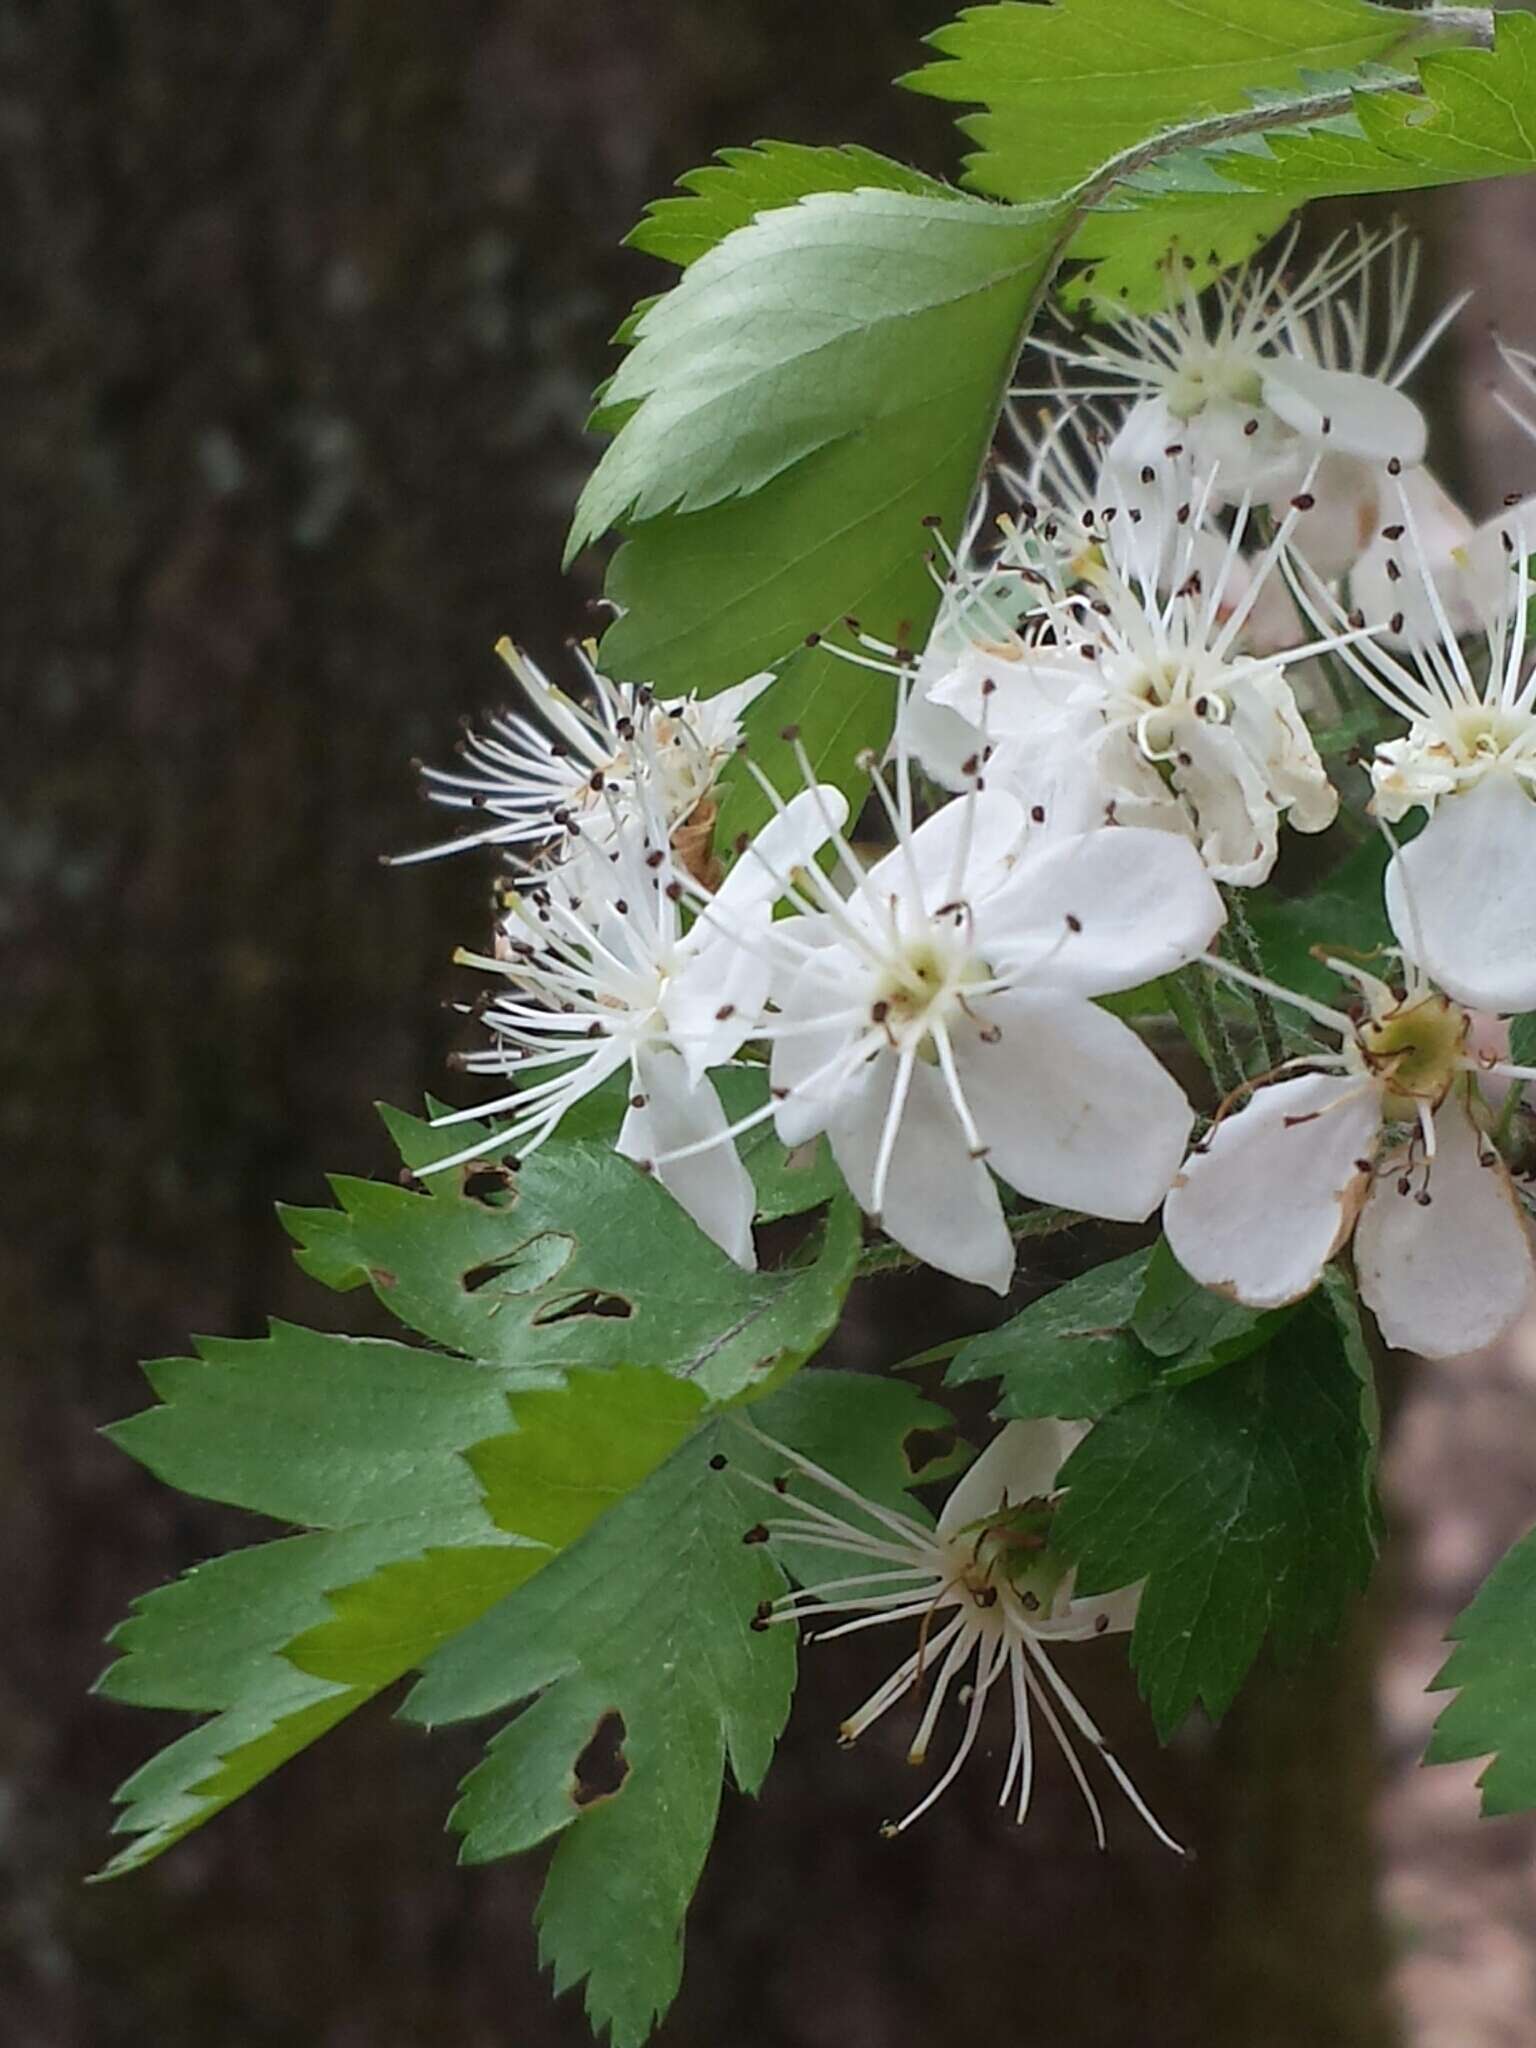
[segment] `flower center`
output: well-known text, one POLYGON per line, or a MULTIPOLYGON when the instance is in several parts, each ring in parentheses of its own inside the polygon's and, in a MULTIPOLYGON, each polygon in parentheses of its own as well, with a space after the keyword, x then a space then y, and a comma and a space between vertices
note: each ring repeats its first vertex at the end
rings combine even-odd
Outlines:
POLYGON ((1529 714, 1516 713, 1499 706, 1472 704, 1458 710, 1452 717, 1453 746, 1459 761, 1468 766, 1490 765, 1508 753, 1522 747, 1529 748, 1536 739, 1536 725, 1529 714))
POLYGON ((1256 364, 1245 357, 1204 347, 1188 350, 1165 386, 1165 397, 1171 414, 1186 421, 1199 415, 1210 403, 1224 400, 1257 407, 1262 401, 1262 380, 1256 364))
POLYGON ((1055 1510, 1048 1500, 1040 1498, 1006 1508, 956 1532, 954 1542, 963 1559, 957 1576, 975 1606, 984 1610, 997 1605, 1002 1589, 1007 1588, 1029 1616, 1049 1616, 1070 1567, 1050 1546, 1050 1532, 1055 1510))
POLYGON ((884 1028, 893 1043, 907 1049, 915 1047, 921 1057, 933 1062, 938 1058, 931 1033, 965 1008, 965 992, 987 979, 986 969, 973 953, 968 942, 969 913, 964 905, 956 905, 948 913, 955 921, 950 931, 939 924, 907 941, 891 959, 871 1007, 872 1020, 884 1028))
POLYGON ((1386 1113, 1397 1120, 1412 1120, 1420 1103, 1436 1107, 1446 1098, 1456 1078, 1472 1026, 1468 1011, 1437 992, 1406 1001, 1371 1017, 1357 1027, 1356 1041, 1366 1069, 1389 1084, 1386 1113))

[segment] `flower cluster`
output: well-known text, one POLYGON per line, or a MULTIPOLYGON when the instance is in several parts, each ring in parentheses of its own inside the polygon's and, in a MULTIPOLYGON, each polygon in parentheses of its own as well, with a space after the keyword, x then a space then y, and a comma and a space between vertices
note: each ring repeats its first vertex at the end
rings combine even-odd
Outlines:
MULTIPOLYGON (((1359 1290, 1389 1344, 1450 1357, 1506 1331, 1533 1295, 1524 1087, 1536 1071, 1511 1057, 1508 1020, 1536 1005, 1536 671, 1529 628, 1536 509, 1513 502, 1479 526, 1426 469, 1427 426, 1404 387, 1457 306, 1411 336, 1414 246, 1397 230, 1342 239, 1296 276, 1293 243, 1202 295, 1175 289, 1162 310, 1043 339, 1049 382, 1014 394, 1009 435, 963 534, 933 538, 938 618, 921 649, 844 621, 815 639, 890 691, 893 737, 885 759, 815 763, 791 731, 777 744, 795 787, 774 788, 743 750, 769 675, 675 703, 587 668, 581 694, 568 697, 509 649, 526 701, 465 743, 461 770, 427 773, 431 796, 477 819, 463 845, 497 845, 510 866, 490 951, 462 958, 497 982, 474 1012, 490 1039, 461 1063, 505 1083, 496 1098, 440 1120, 505 1119, 435 1171, 493 1152, 527 1156, 591 1097, 609 1105, 617 1151, 652 1173, 729 1257, 754 1263, 754 1189, 735 1140, 768 1121, 786 1148, 824 1137, 851 1195, 887 1237, 935 1270, 1006 1294, 1031 1204, 1127 1223, 1162 1215, 1169 1246, 1194 1280, 1259 1310, 1301 1299, 1350 1241, 1359 1290), (1266 975, 1243 900, 1269 883, 1291 834, 1327 834, 1348 798, 1389 840, 1384 909, 1397 942, 1374 962, 1329 958, 1345 992, 1334 1007, 1266 975), (1216 1076, 1201 1114, 1136 1019, 1173 1016, 1216 1076), (725 777, 758 796, 762 828, 725 849, 715 831, 725 777), (759 1075, 756 1107, 732 1123, 714 1077, 733 1064, 759 1075)), ((927 1683, 913 1758, 923 1756, 945 1702, 968 1684, 965 1728, 953 1761, 901 1827, 931 1806, 974 1744, 988 1696, 1010 1699, 1015 1723, 1002 1800, 1029 1805, 1033 1705, 1066 1751, 1100 1826, 1070 1727, 1131 1787, 1046 1655, 1046 1644, 1129 1625, 1135 1594, 1080 1602, 1048 1543, 1057 1472, 1071 1436, 1055 1425, 1008 1426, 952 1495, 935 1528, 856 1499, 831 1474, 784 1453, 807 1492, 779 1533, 791 1553, 837 1552, 839 1574, 789 1597, 763 1624, 816 1608, 853 1614, 830 1634, 891 1620, 918 1623, 917 1647, 844 1730, 849 1738, 927 1683)), ((1535 439, 1536 360, 1510 351, 1506 410, 1535 439)))

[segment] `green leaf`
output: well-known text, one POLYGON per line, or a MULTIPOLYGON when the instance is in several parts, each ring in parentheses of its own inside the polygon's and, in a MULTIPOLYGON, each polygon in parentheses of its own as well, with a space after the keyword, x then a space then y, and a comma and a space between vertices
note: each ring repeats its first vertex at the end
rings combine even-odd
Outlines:
POLYGON ((693 511, 755 492, 818 452, 862 434, 887 444, 909 437, 943 446, 980 399, 994 398, 1011 365, 1020 319, 1051 247, 1054 209, 1012 210, 964 198, 867 189, 816 194, 758 218, 698 259, 638 323, 634 344, 608 387, 606 403, 638 406, 609 447, 579 500, 570 540, 573 552, 616 524, 693 511))
POLYGON ((1424 55, 1419 66, 1423 94, 1393 91, 1356 97, 1354 115, 1291 133, 1272 133, 1239 151, 1212 152, 1212 162, 1236 186, 1256 194, 1282 196, 1291 206, 1316 196, 1405 190, 1528 172, 1536 166, 1536 21, 1528 13, 1504 10, 1494 13, 1495 41, 1493 49, 1458 49, 1424 55))
MULTIPOLYGON (((837 1198, 846 1188, 824 1137, 794 1148, 785 1148, 768 1120, 745 1132, 737 1142, 737 1150, 755 1185, 757 1221, 770 1222, 806 1213, 837 1198)), ((561 1124, 560 1139, 601 1138, 613 1142, 626 1113, 631 1084, 625 1072, 591 1093, 561 1124)), ((767 1102, 769 1085, 766 1067, 743 1066, 716 1071, 711 1078, 731 1123, 738 1123, 767 1102)), ((451 1138, 455 1149, 464 1143, 463 1132, 456 1128, 436 1135, 451 1138)), ((304 1211, 302 1216, 329 1218, 336 1212, 304 1211)))
POLYGON ((1193 1384, 1158 1387, 1113 1409, 1080 1445, 1061 1474, 1067 1494, 1057 1516, 1054 1539, 1079 1565, 1079 1586, 1086 1593, 1146 1581, 1130 1650, 1143 1693, 1165 1740, 1198 1700, 1216 1717, 1228 1707, 1266 1636, 1283 1662, 1294 1660, 1312 1638, 1336 1629, 1349 1596, 1366 1582, 1374 1552, 1374 1527, 1365 1505, 1361 1468, 1370 1450, 1359 1420, 1359 1390, 1327 1313, 1309 1304, 1261 1351, 1193 1384))
POLYGON ((1336 955, 1376 955, 1393 942, 1384 907, 1385 872, 1390 852, 1384 841, 1374 837, 1349 854, 1317 888, 1305 896, 1283 897, 1272 891, 1254 892, 1247 909, 1270 976, 1282 986, 1330 1003, 1338 1003, 1341 993, 1340 979, 1314 952, 1314 948, 1336 955))
MULTIPOLYGON (((638 2045, 671 2001, 682 1973, 682 1921, 713 1832, 726 1763, 743 1792, 758 1789, 786 1717, 794 1669, 793 1631, 751 1627, 762 1603, 775 1599, 785 1582, 766 1546, 748 1538, 765 1512, 765 1494, 744 1475, 772 1476, 774 1454, 731 1417, 710 1418, 581 1540, 436 1659, 408 1699, 406 1716, 430 1725, 490 1714, 529 1699, 466 1782, 455 1816, 466 1862, 488 1861, 561 1835, 538 1912, 542 1953, 561 1991, 584 1977, 593 2026, 611 2026, 616 2048, 638 2045), (595 1776, 596 1751, 606 1752, 604 1774, 595 1776)), ((753 1421, 882 1498, 897 1497, 911 1470, 907 1445, 939 1416, 901 1386, 852 1376, 808 1374, 753 1410, 753 1421)), ((512 1489, 504 1512, 518 1513, 512 1489)))
POLYGON ((1166 303, 1170 269, 1182 288, 1201 289, 1222 272, 1250 259, 1285 222, 1293 208, 1288 200, 1236 200, 1229 189, 1213 193, 1172 194, 1154 205, 1134 194, 1089 213, 1067 249, 1068 259, 1082 266, 1062 286, 1062 298, 1069 307, 1097 304, 1119 311, 1155 312, 1166 303))
POLYGON ((510 1538, 486 1516, 463 1451, 505 1422, 507 1391, 528 1377, 384 1343, 324 1335, 277 1323, 264 1341, 204 1340, 198 1360, 165 1361, 149 1369, 162 1405, 112 1428, 113 1439, 167 1482, 316 1532, 218 1558, 142 1599, 111 1639, 120 1656, 98 1688, 118 1700, 211 1714, 216 1717, 169 1747, 123 1785, 118 1828, 137 1837, 107 1868, 110 1876, 138 1867, 217 1811, 433 1649, 443 1612, 478 1600, 480 1612, 536 1567, 546 1553, 510 1538), (391 1659, 303 1671, 285 1654, 298 1639, 334 1623, 333 1595, 407 1562, 431 1592, 430 1613, 392 1616, 391 1659))
POLYGON ((1368 1447, 1361 1474, 1368 1511, 1379 1531, 1380 1508, 1375 1488, 1380 1446, 1381 1418, 1375 1364, 1353 1276, 1339 1261, 1326 1267, 1318 1300, 1331 1312, 1342 1346, 1344 1359, 1359 1384, 1359 1419, 1368 1447))
MULTIPOLYGON (((771 1272, 745 1273, 701 1233, 665 1191, 601 1142, 556 1142, 545 1146, 485 1199, 467 1191, 499 1177, 494 1161, 432 1177, 424 1192, 338 1176, 332 1184, 350 1227, 347 1254, 367 1273, 381 1301, 411 1329, 468 1355, 522 1368, 615 1364, 662 1366, 717 1399, 730 1398, 809 1357, 832 1331, 853 1272, 860 1238, 857 1213, 845 1198, 833 1205, 814 1261, 771 1272)), ((478 1129, 437 1132, 396 1112, 388 1118, 408 1157, 450 1136, 460 1146, 478 1129)), ((283 1223, 307 1245, 305 1213, 286 1212, 283 1223)), ((324 1241, 332 1259, 342 1256, 333 1232, 324 1241)))
POLYGON ((1002 1396, 995 1411, 1001 1418, 1098 1417, 1146 1390, 1156 1377, 1156 1360, 1150 1359, 1131 1328, 1145 1280, 1150 1253, 1143 1250, 1096 1268, 1038 1300, 1006 1324, 963 1345, 946 1374, 946 1384, 961 1385, 996 1377, 1002 1381, 1002 1396))
POLYGON ((1486 1815, 1502 1815, 1536 1808, 1536 1531, 1518 1541, 1492 1572, 1469 1607, 1459 1616, 1450 1633, 1457 1646, 1429 1689, 1459 1689, 1457 1698, 1441 1712, 1426 1754, 1427 1763, 1457 1762, 1488 1755, 1492 1759, 1479 1780, 1486 1815))
POLYGON ((1153 1249, 1132 1319, 1132 1329, 1145 1349, 1164 1362, 1163 1383, 1198 1377, 1243 1358, 1269 1340, 1294 1311, 1294 1306, 1261 1313, 1208 1291, 1182 1269, 1164 1238, 1153 1249))
POLYGON ((1359 0, 1290 0, 1279 10, 1267 0, 1109 0, 1057 0, 1049 6, 1004 3, 975 7, 928 38, 942 59, 901 81, 916 90, 986 109, 959 124, 982 148, 967 161, 967 182, 997 198, 1020 202, 1065 192, 1154 136, 1249 107, 1257 90, 1270 87, 1280 121, 1285 98, 1303 98, 1311 88, 1306 73, 1346 71, 1401 56, 1424 41, 1425 29, 1401 12, 1359 0))
POLYGON ((1536 1066, 1536 1013, 1528 1013, 1511 1019, 1510 1028, 1510 1059, 1513 1064, 1530 1067, 1536 1066))
POLYGON ((720 149, 716 162, 686 174, 677 181, 686 196, 668 197, 652 203, 625 243, 684 268, 762 213, 787 207, 816 192, 880 188, 941 197, 952 191, 940 181, 857 145, 817 147, 778 141, 761 141, 750 147, 720 149))
MULTIPOLYGON (((646 311, 604 401, 628 413, 577 507, 573 550, 618 523, 631 529, 611 568, 608 590, 621 612, 602 643, 607 668, 679 692, 715 690, 765 667, 786 663, 779 685, 754 707, 747 728, 758 763, 781 784, 798 777, 777 733, 796 724, 813 761, 852 789, 858 750, 883 744, 891 722, 894 686, 806 643, 851 615, 893 643, 920 645, 937 602, 922 521, 933 517, 957 533, 982 465, 1018 346, 1055 249, 1060 222, 1054 209, 1001 209, 962 196, 868 189, 826 192, 757 218, 694 262, 674 290, 646 311)), ((762 816, 762 800, 744 780, 723 829, 747 829, 762 816)))

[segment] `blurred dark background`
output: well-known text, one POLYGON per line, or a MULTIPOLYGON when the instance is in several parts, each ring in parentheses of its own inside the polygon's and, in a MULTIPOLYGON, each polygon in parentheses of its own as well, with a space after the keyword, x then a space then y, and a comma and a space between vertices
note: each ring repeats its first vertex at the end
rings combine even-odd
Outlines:
MULTIPOLYGON (((0 1107, 5 1195, 0 1255, 0 2033, 6 2048, 564 2048, 588 2038, 577 2001, 550 2002, 530 1931, 535 1865, 460 1873, 441 1823, 477 1738, 423 1738, 367 1711, 137 1880, 96 1890, 112 1786, 177 1726, 85 1697, 128 1598, 256 1529, 165 1493, 93 1433, 146 1398, 134 1360, 181 1350, 189 1330, 256 1334, 266 1313, 361 1328, 368 1304, 328 1296, 294 1271, 271 1203, 323 1201, 322 1170, 391 1171, 370 1101, 412 1102, 441 1078, 449 952, 481 929, 485 874, 470 861, 391 874, 375 858, 423 838, 408 760, 446 755, 458 716, 497 701, 501 631, 550 656, 587 626, 600 565, 557 576, 563 522, 592 457, 581 423, 619 317, 660 273, 616 246, 645 203, 717 146, 762 136, 862 141, 941 171, 956 161, 944 108, 885 88, 944 10, 928 0, 291 0, 0 0, 0 391, 7 472, 0 498, 0 1107)), ((984 1766, 899 1845, 875 1832, 906 1794, 896 1732, 849 1759, 833 1748, 835 1722, 881 1672, 882 1651, 811 1654, 791 1731, 760 1805, 732 1795, 690 1928, 688 1983, 662 2038, 672 2048, 921 2048, 959 2036, 997 2048, 1376 2048, 1398 2039, 1385 1973, 1416 1935, 1377 1910, 1372 1652, 1411 1615, 1433 1667, 1413 1544, 1403 1543, 1396 1598, 1297 1679, 1264 1679, 1218 1737, 1197 1730, 1157 1757, 1111 1648, 1086 1650, 1083 1692, 1196 1862, 1177 1864, 1112 1803, 1113 1855, 1098 1857, 1063 1769, 1048 1769, 1027 1830, 1003 1827, 984 1766)), ((1536 338, 1529 196, 1504 187, 1424 202, 1436 283, 1480 282, 1516 337, 1536 338)), ((1490 357, 1476 316, 1438 356, 1441 467, 1488 510, 1536 468, 1480 394, 1490 357)), ((859 1306, 844 1355, 876 1362, 954 1307, 902 1290, 859 1306)), ((1437 2048, 1536 2040, 1530 1949, 1515 1938, 1514 2032, 1411 2032, 1437 2048)), ((1454 1606, 1495 1540, 1479 1522, 1434 1582, 1454 1606)), ((1529 1374, 1516 1361, 1508 1412, 1479 1426, 1501 1440, 1531 1424, 1529 1374)), ((1529 1909, 1532 1835, 1501 1834, 1529 1909)), ((1414 1425, 1433 1448, 1454 1413, 1414 1425)), ((1388 1840, 1424 1876, 1426 1849, 1388 1840)))

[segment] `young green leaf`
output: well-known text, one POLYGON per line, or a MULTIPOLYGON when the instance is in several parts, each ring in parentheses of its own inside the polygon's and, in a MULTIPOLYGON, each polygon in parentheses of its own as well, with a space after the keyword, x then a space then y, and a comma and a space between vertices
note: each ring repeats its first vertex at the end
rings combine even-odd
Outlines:
MULTIPOLYGON (((339 1176, 332 1183, 350 1229, 345 1244, 329 1226, 322 1242, 328 1260, 365 1270, 382 1302, 411 1329, 467 1355, 516 1366, 659 1365, 717 1398, 731 1397, 812 1355, 833 1328, 852 1275, 859 1242, 858 1216, 845 1198, 832 1206, 815 1260, 778 1271, 745 1273, 709 1242, 664 1190, 601 1142, 558 1142, 545 1146, 511 1178, 491 1160, 427 1181, 425 1192, 339 1176)), ((409 1157, 448 1136, 392 1112, 389 1120, 409 1157)), ((302 1245, 308 1246, 309 1212, 286 1212, 282 1220, 302 1245)))
POLYGON ((1267 87, 1279 126, 1288 100, 1304 100, 1314 88, 1307 75, 1404 60, 1436 30, 1408 14, 1364 0, 1292 0, 1281 10, 1264 0, 1056 0, 1049 6, 1003 3, 974 7, 928 38, 941 58, 900 82, 922 92, 986 109, 959 123, 983 147, 967 161, 967 182, 994 197, 1018 202, 1066 192, 1152 137, 1167 135, 1169 149, 1182 146, 1180 131, 1251 109, 1255 93, 1267 87))
POLYGON ((1265 1348, 1213 1375, 1185 1385, 1160 1386, 1117 1407, 1096 1425, 1062 1471, 1066 1495, 1055 1522, 1055 1541, 1079 1563, 1079 1588, 1087 1593, 1145 1581, 1131 1652, 1144 1696, 1165 1740, 1197 1701, 1218 1717, 1230 1704, 1266 1635, 1282 1660, 1294 1660, 1310 1640, 1337 1627, 1348 1597, 1365 1583, 1374 1552, 1374 1528, 1360 1475, 1370 1448, 1359 1419, 1359 1387, 1326 1311, 1308 1304, 1265 1348))
POLYGON ((1469 1607, 1458 1618, 1449 1633, 1457 1645, 1429 1689, 1459 1691, 1439 1717, 1425 1758, 1428 1763, 1458 1762, 1487 1755, 1492 1759, 1479 1780, 1486 1815, 1510 1814, 1536 1807, 1536 1535, 1534 1531, 1517 1542, 1492 1572, 1469 1607))

